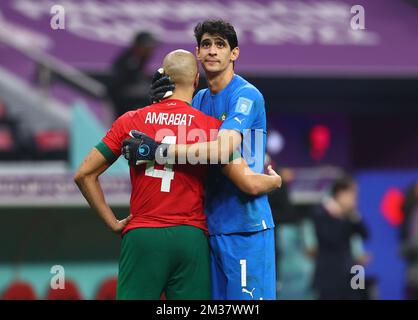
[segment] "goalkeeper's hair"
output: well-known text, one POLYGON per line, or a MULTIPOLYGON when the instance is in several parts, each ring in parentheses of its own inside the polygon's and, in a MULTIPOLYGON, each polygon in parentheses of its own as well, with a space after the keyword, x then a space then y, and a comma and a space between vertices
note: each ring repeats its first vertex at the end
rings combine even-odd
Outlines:
POLYGON ((238 46, 238 41, 236 32, 233 26, 229 23, 221 19, 216 20, 214 19, 210 19, 199 23, 195 26, 194 31, 194 35, 196 39, 198 48, 199 47, 202 39, 203 34, 207 33, 211 35, 217 35, 224 39, 228 41, 231 50, 238 46))

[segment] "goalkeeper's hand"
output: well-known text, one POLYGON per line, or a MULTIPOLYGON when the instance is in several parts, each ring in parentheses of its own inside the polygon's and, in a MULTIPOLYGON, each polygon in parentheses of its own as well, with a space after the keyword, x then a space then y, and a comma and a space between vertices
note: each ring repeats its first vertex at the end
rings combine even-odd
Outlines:
POLYGON ((160 143, 156 142, 155 140, 143 133, 136 130, 131 130, 129 134, 132 138, 125 139, 123 142, 121 151, 123 155, 128 161, 129 165, 133 166, 142 164, 148 161, 154 160, 160 164, 165 164, 167 156, 167 150, 170 144, 160 143))
POLYGON ((151 87, 149 92, 151 103, 155 103, 160 101, 163 99, 168 97, 172 95, 175 88, 175 84, 171 81, 170 77, 164 74, 164 70, 163 68, 159 68, 155 73, 153 76, 152 81, 151 87))

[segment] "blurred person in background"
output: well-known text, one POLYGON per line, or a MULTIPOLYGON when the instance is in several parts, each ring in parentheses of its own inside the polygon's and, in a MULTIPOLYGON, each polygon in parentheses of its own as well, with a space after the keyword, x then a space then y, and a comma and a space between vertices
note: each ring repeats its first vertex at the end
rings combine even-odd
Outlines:
POLYGON ((410 300, 418 300, 418 182, 416 182, 407 189, 402 209, 405 217, 400 230, 401 250, 401 254, 405 260, 407 268, 406 269, 406 298, 410 300))
MULTIPOLYGON (((283 182, 280 189, 276 189, 269 194, 269 202, 271 207, 275 225, 276 260, 277 262, 277 299, 281 300, 298 299, 313 299, 313 295, 311 287, 313 268, 313 264, 310 258, 306 253, 308 249, 307 244, 313 236, 312 228, 308 228, 307 219, 305 219, 304 210, 300 210, 292 203, 289 193, 289 186, 295 178, 295 172, 289 168, 281 168, 279 172, 283 182)), ((270 163, 275 169, 276 165, 268 154, 266 155, 266 168, 270 163)))
POLYGON ((340 300, 345 299, 360 299, 363 297, 362 290, 355 290, 350 287, 352 274, 350 273, 352 266, 359 264, 362 265, 368 263, 369 257, 360 247, 359 239, 365 239, 368 234, 365 226, 362 221, 361 217, 357 210, 357 202, 358 190, 356 182, 350 177, 343 177, 336 180, 331 186, 330 197, 326 198, 321 204, 314 208, 312 216, 312 220, 315 231, 315 237, 314 242, 311 246, 311 254, 315 259, 315 268, 313 282, 313 287, 318 299, 336 299, 340 300))
MULTIPOLYGON (((294 179, 294 173, 292 169, 286 168, 279 168, 280 174, 282 178, 283 183, 281 188, 275 190, 268 195, 270 205, 271 205, 273 217, 275 223, 285 223, 291 221, 295 218, 293 205, 290 201, 288 186, 294 179)), ((265 159, 265 171, 268 165, 270 165, 274 168, 278 167, 269 154, 266 154, 265 159)))
POLYGON ((147 32, 140 32, 135 36, 131 45, 120 53, 113 63, 111 73, 111 77, 108 86, 109 94, 114 105, 116 118, 128 111, 148 104, 148 95, 149 80, 145 73, 146 65, 152 56, 157 45, 157 41, 151 33, 147 32), (142 86, 145 90, 142 95, 141 95, 142 86))

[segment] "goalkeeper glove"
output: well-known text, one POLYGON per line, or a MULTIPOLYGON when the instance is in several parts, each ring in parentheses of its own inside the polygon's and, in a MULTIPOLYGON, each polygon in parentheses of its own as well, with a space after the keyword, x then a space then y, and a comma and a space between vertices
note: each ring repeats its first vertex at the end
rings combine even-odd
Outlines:
POLYGON ((129 165, 139 165, 149 161, 155 160, 158 164, 165 164, 167 159, 167 150, 170 144, 160 143, 156 142, 155 140, 143 133, 136 130, 131 130, 129 134, 132 138, 125 139, 123 142, 121 151, 123 155, 128 161, 129 165))
POLYGON ((151 103, 159 102, 159 101, 172 95, 175 88, 175 84, 171 81, 170 77, 164 74, 164 69, 160 67, 155 73, 152 79, 152 84, 149 92, 151 103))

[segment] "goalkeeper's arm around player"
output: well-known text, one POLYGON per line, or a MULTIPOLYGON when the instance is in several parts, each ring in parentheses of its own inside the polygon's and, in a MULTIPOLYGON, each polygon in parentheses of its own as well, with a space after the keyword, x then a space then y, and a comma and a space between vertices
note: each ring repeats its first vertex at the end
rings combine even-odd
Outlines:
POLYGON ((280 188, 282 184, 282 180, 280 176, 274 171, 270 165, 267 169, 268 174, 262 174, 256 173, 250 169, 246 161, 242 157, 234 160, 227 165, 222 169, 223 174, 229 178, 241 191, 249 195, 256 196, 270 192, 277 188, 280 188))
MULTIPOLYGON (((268 167, 268 175, 256 173, 250 169, 247 163, 243 158, 239 156, 231 161, 223 167, 222 171, 241 191, 252 196, 256 196, 273 191, 275 189, 280 187, 282 183, 281 177, 273 170, 271 166, 268 167)), ((166 157, 167 156, 154 150, 164 150, 168 149, 162 143, 158 143, 153 139, 144 133, 132 130, 130 134, 132 138, 124 140, 122 149, 122 153, 128 161, 130 165, 138 165, 147 160, 149 161, 154 158, 154 153, 156 153, 155 158, 157 161, 166 157), (146 144, 148 150, 152 150, 152 152, 148 152, 149 158, 144 159, 140 154, 140 150, 146 144)), ((233 159, 236 153, 232 157, 233 159)))

